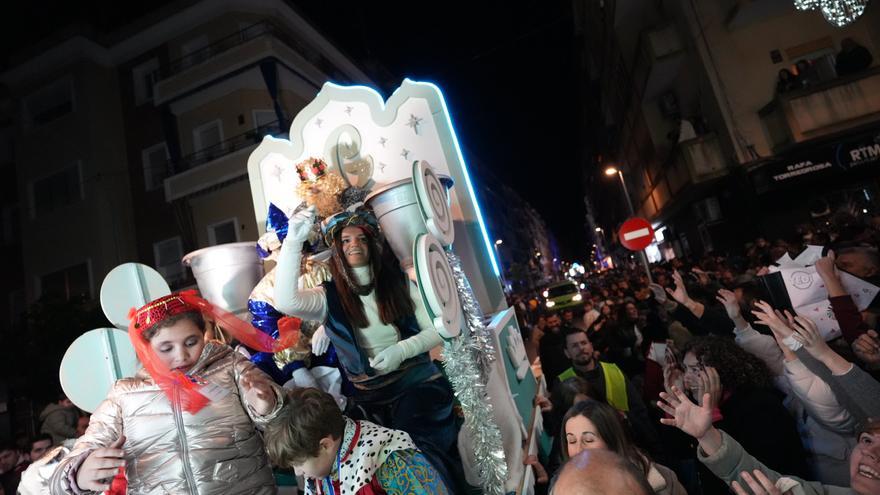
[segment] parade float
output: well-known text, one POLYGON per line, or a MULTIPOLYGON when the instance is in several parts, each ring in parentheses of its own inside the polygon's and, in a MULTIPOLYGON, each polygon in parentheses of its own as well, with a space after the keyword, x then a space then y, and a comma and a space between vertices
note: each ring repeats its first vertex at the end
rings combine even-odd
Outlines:
MULTIPOLYGON (((283 316, 272 308, 273 254, 286 234, 287 219, 306 204, 320 203, 323 189, 358 190, 357 199, 374 212, 384 235, 408 276, 417 283, 423 304, 444 341, 438 357, 451 384, 464 422, 459 435, 459 448, 467 482, 487 494, 526 494, 534 492, 535 473, 526 458, 550 450, 535 400, 543 384, 532 373, 513 308, 508 308, 499 278, 499 271, 470 176, 441 90, 433 84, 406 80, 386 101, 373 88, 326 83, 316 97, 294 117, 287 139, 267 135, 247 160, 255 216, 261 231, 260 241, 219 245, 189 253, 182 261, 192 269, 203 298, 253 324, 266 333, 275 332, 283 316), (324 177, 334 177, 335 185, 317 184, 324 177)), ((101 286, 101 304, 108 319, 115 327, 88 331, 69 347, 60 369, 62 387, 75 404, 86 411, 94 410, 117 379, 133 375, 139 365, 126 333, 129 309, 170 293, 167 283, 151 267, 127 262, 109 273, 101 286), (90 369, 93 376, 83 379, 83 369, 90 369)), ((251 358, 286 386, 304 386, 299 372, 305 348, 251 358)), ((308 383, 327 390, 345 404, 336 367, 312 360, 308 383)), ((317 242, 299 286, 312 287, 328 277, 319 268, 328 255, 317 242)), ((342 204, 317 204, 327 217, 342 204)), ((223 338, 222 328, 214 328, 208 335, 223 338)))
POLYGON ((257 224, 272 227, 271 214, 276 208, 289 217, 307 200, 303 182, 316 179, 296 168, 299 163, 320 161, 329 169, 318 173, 337 173, 348 185, 364 191, 364 203, 375 213, 384 234, 404 270, 418 284, 424 305, 445 342, 440 356, 465 419, 458 442, 469 483, 488 494, 532 493, 534 480, 532 468, 525 465, 527 455, 536 455, 543 436, 540 411, 533 403, 540 386, 529 365, 513 309, 507 306, 499 278, 499 271, 472 182, 442 92, 433 84, 407 80, 386 100, 372 88, 326 83, 313 100, 294 117, 287 140, 268 136, 249 157, 248 168, 257 224))

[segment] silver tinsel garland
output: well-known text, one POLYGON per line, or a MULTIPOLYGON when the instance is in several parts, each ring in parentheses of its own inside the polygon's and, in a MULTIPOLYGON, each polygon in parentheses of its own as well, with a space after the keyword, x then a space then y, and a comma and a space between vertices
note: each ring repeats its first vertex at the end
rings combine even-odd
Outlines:
POLYGON ((444 344, 444 367, 464 414, 464 426, 473 441, 474 452, 483 493, 487 495, 503 495, 507 476, 507 467, 501 433, 493 418, 492 409, 486 389, 490 368, 495 358, 493 340, 483 320, 483 315, 469 282, 461 267, 460 260, 452 252, 447 252, 447 257, 452 270, 467 325, 467 331, 444 344))

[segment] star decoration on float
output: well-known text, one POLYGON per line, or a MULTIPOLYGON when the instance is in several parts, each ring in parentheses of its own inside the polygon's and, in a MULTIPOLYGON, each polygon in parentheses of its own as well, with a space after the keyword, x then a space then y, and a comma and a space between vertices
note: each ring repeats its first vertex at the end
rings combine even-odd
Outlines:
POLYGON ((273 165, 272 169, 269 174, 272 177, 279 181, 281 180, 281 176, 283 172, 282 166, 281 165, 277 163, 273 165))
POLYGON ((349 116, 351 116, 351 115, 353 108, 352 106, 348 105, 349 106, 345 106, 345 108, 344 112, 349 116))
POLYGON ((387 144, 388 139, 384 137, 381 137, 379 140, 379 144, 383 147, 385 147, 386 142, 387 144))
POLYGON ((423 119, 419 118, 412 114, 411 113, 409 120, 406 125, 412 128, 415 134, 419 135, 419 124, 420 126, 423 119))
POLYGON ((410 152, 409 150, 405 149, 403 149, 400 155, 406 159, 408 159, 410 152))

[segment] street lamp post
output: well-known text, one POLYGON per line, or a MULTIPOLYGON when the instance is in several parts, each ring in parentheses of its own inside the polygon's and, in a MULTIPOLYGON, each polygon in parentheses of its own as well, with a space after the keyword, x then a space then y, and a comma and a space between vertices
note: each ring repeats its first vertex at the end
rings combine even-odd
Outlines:
MULTIPOLYGON (((623 192, 629 211, 630 217, 634 217, 635 215, 634 209, 623 174, 622 170, 612 166, 608 166, 605 171, 606 176, 618 175, 623 192)), ((641 260, 647 275, 649 283, 653 282, 651 274, 650 267, 647 257, 643 249, 639 251, 641 260)))

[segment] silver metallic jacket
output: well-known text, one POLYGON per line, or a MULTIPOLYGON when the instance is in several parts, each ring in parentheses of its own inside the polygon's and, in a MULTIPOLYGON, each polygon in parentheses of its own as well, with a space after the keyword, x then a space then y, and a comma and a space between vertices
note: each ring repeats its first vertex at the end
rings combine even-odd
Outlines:
POLYGON ((50 481, 51 494, 71 494, 84 493, 75 486, 76 471, 90 451, 109 445, 121 435, 125 435, 124 451, 129 494, 276 494, 277 490, 259 429, 275 417, 282 406, 282 395, 276 386, 276 408, 266 416, 258 416, 246 402, 240 380, 244 373, 263 373, 243 356, 225 345, 210 341, 188 374, 202 378, 212 384, 221 387, 225 396, 215 399, 194 415, 184 412, 172 403, 142 368, 135 377, 119 380, 92 416, 88 429, 61 463, 50 481))

